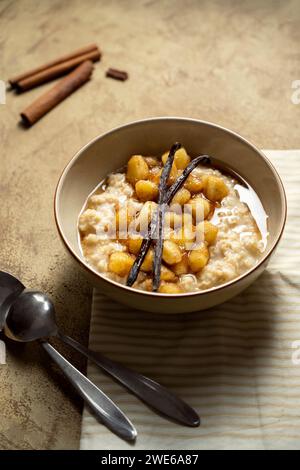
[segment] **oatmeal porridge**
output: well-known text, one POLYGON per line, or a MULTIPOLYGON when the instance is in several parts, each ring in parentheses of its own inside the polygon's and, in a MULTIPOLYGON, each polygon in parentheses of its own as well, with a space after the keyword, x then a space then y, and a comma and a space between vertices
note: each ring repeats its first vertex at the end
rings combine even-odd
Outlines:
MULTIPOLYGON (((200 163, 188 173, 192 160, 184 148, 180 148, 174 155, 166 183, 166 195, 171 193, 176 182, 182 179, 182 185, 174 194, 169 204, 164 206, 162 229, 163 236, 159 285, 158 291, 162 293, 180 293, 206 290, 223 284, 236 278, 250 269, 259 261, 265 248, 267 233, 267 217, 260 202, 253 190, 233 175, 208 163, 200 163)), ((111 174, 90 195, 79 217, 78 227, 82 252, 86 260, 93 268, 104 276, 122 284, 128 284, 128 280, 140 258, 140 265, 132 286, 134 289, 153 291, 154 252, 156 241, 151 228, 157 215, 158 203, 161 199, 159 190, 162 172, 170 157, 169 151, 159 157, 135 155, 130 157, 126 168, 111 174), (148 238, 150 244, 142 259, 143 243, 148 238)))

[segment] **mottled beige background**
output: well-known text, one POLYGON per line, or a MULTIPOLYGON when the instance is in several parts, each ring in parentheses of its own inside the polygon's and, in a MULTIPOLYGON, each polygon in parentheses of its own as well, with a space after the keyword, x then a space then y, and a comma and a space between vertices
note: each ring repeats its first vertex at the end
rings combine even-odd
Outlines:
MULTIPOLYGON (((103 51, 103 61, 96 66, 92 81, 69 98, 31 129, 25 130, 17 124, 20 111, 44 90, 50 88, 48 84, 19 96, 8 92, 6 105, 0 105, 0 242, 1 268, 15 273, 29 286, 44 290, 53 297, 58 311, 58 319, 64 330, 83 342, 87 342, 89 321, 91 288, 79 272, 73 268, 59 241, 53 220, 52 199, 59 174, 74 152, 99 133, 129 121, 150 116, 169 115, 189 116, 216 122, 239 132, 262 148, 300 148, 300 107, 291 103, 292 81, 300 78, 300 0, 139 1, 129 0, 110 1, 98 0, 0 0, 0 80, 91 42, 97 42, 103 51), (109 66, 128 70, 131 79, 124 83, 106 79, 103 74, 109 66)), ((0 366, 0 449, 78 449, 82 405, 60 374, 48 361, 37 344, 19 345, 8 342, 7 366, 0 366)), ((74 362, 84 369, 84 362, 74 355, 74 362)))

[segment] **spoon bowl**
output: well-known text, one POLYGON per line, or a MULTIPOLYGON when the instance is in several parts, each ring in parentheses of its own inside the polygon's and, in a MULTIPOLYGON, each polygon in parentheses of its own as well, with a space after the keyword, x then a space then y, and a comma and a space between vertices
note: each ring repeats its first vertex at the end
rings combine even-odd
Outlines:
POLYGON ((47 295, 35 290, 24 289, 10 307, 7 316, 6 323, 4 329, 5 334, 12 339, 23 342, 28 342, 56 335, 58 331, 55 320, 55 311, 53 303, 47 295))

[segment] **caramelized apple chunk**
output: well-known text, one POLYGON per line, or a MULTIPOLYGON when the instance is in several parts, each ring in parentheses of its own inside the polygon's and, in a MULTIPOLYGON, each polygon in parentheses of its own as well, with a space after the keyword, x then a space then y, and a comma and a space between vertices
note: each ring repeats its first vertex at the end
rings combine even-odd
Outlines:
POLYGON ((211 206, 210 202, 206 199, 199 195, 194 197, 190 201, 187 205, 190 208, 193 218, 196 222, 199 221, 206 219, 211 211, 211 206))
POLYGON ((182 253, 179 247, 174 242, 169 240, 165 240, 163 245, 163 249, 162 258, 167 264, 172 265, 177 263, 181 261, 182 255, 182 253))
POLYGON ((193 273, 196 273, 200 271, 205 267, 208 262, 209 258, 209 252, 207 246, 203 243, 201 246, 196 249, 194 249, 190 251, 188 259, 190 268, 193 273))
POLYGON ((173 198, 171 203, 174 204, 178 204, 182 206, 187 203, 190 199, 191 198, 191 194, 186 188, 183 188, 179 189, 173 198))
POLYGON ((126 175, 127 179, 131 184, 135 185, 136 182, 140 180, 144 180, 148 179, 149 173, 149 168, 144 158, 140 155, 133 155, 129 160, 127 166, 127 171, 126 175))
POLYGON ((151 272, 153 269, 153 262, 154 254, 153 249, 149 249, 147 253, 141 266, 141 270, 145 272, 151 272))
POLYGON ((204 241, 209 245, 212 245, 216 240, 216 239, 218 232, 218 228, 210 222, 205 220, 205 221, 199 223, 196 228, 197 233, 202 239, 204 241))
POLYGON ((176 283, 162 282, 159 288, 159 292, 161 293, 172 294, 177 294, 182 293, 182 291, 181 289, 176 283))
POLYGON ((175 274, 178 276, 185 274, 187 274, 189 271, 189 265, 187 252, 186 254, 185 252, 181 260, 181 261, 172 266, 172 268, 175 274))
POLYGON ((177 280, 177 277, 174 272, 170 269, 163 265, 161 267, 161 277, 160 275, 161 281, 166 281, 173 282, 177 280))
POLYGON ((136 255, 139 253, 142 243, 142 237, 138 236, 133 237, 133 236, 128 239, 128 248, 129 252, 135 255, 136 255))
POLYGON ((119 251, 121 252, 115 252, 111 254, 109 259, 108 268, 109 271, 118 275, 122 277, 128 275, 132 266, 134 262, 134 257, 127 253, 123 252, 119 251))
POLYGON ((152 181, 148 180, 140 180, 136 183, 135 188, 137 196, 140 200, 144 202, 148 201, 152 201, 156 199, 158 195, 158 188, 157 184, 152 181))
POLYGON ((209 175, 208 177, 203 191, 205 195, 210 201, 219 202, 230 193, 227 186, 223 180, 219 177, 213 175, 209 175))
MULTIPOLYGON (((181 170, 185 169, 188 164, 189 164, 191 159, 190 158, 186 151, 182 146, 181 148, 176 151, 174 157, 174 163, 176 168, 181 170)), ((165 166, 165 164, 168 158, 169 152, 169 150, 162 155, 162 161, 165 166)))

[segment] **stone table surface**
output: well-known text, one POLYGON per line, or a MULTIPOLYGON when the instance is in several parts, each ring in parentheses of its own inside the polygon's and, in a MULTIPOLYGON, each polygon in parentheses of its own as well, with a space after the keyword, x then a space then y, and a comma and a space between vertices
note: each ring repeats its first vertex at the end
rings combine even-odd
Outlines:
MULTIPOLYGON (((262 148, 300 148, 300 134, 297 130, 300 120, 300 106, 292 102, 292 82, 300 79, 300 2, 296 0, 218 0, 178 0, 174 1, 134 0, 111 1, 107 0, 0 0, 0 79, 5 80, 10 76, 26 70, 91 42, 96 42, 103 51, 103 60, 96 65, 92 80, 30 129, 25 130, 18 124, 20 111, 42 92, 53 85, 48 84, 18 96, 7 91, 6 104, 0 105, 0 242, 1 268, 19 276, 28 287, 40 289, 51 295, 57 308, 58 320, 64 331, 87 344, 90 312, 91 288, 81 273, 73 267, 58 238, 53 217, 53 194, 60 173, 75 151, 98 134, 129 121, 152 116, 168 115, 187 116, 215 122, 237 131, 262 148), (105 78, 105 71, 110 66, 127 70, 131 78, 124 83, 105 78)), ((38 344, 17 344, 7 341, 7 364, 0 366, 0 449, 76 449, 79 445, 82 403, 42 352, 38 344)), ((75 364, 84 370, 85 362, 65 351, 75 364)))

